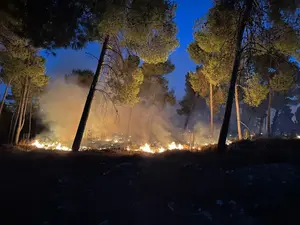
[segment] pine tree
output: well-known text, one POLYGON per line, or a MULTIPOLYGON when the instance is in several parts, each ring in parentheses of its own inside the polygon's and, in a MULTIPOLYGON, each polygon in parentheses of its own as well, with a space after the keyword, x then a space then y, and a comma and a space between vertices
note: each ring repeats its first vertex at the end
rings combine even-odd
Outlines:
MULTIPOLYGON (((53 50, 56 48, 63 47, 81 48, 91 39, 92 35, 91 31, 92 27, 96 26, 105 4, 106 0, 99 0, 95 1, 85 0, 42 0, 44 1, 29 0, 25 1, 21 0, 1 0, 0 21, 0 43, 2 38, 5 38, 7 42, 11 40, 11 34, 15 35, 28 40, 31 45, 35 47, 53 50)), ((119 1, 116 3, 120 4, 123 2, 119 1)))
POLYGON ((215 113, 219 112, 220 106, 220 105, 224 104, 225 99, 225 95, 223 86, 219 85, 214 86, 209 80, 205 74, 202 67, 197 67, 196 72, 194 73, 190 73, 189 76, 189 82, 190 82, 193 89, 199 96, 205 99, 207 104, 210 108, 210 121, 211 137, 215 136, 214 135, 214 117, 215 113))
POLYGON ((179 103, 181 107, 181 108, 177 110, 178 115, 182 115, 186 116, 185 122, 184 125, 184 130, 186 130, 187 129, 189 124, 190 118, 196 106, 197 94, 192 87, 190 79, 191 79, 191 73, 187 73, 185 77, 185 95, 181 101, 179 103))
POLYGON ((82 69, 73 69, 71 74, 69 74, 65 75, 66 82, 74 82, 80 86, 83 87, 90 87, 91 84, 93 79, 94 73, 92 70, 88 69, 80 70, 82 69))
POLYGON ((162 63, 153 64, 145 63, 141 66, 142 71, 144 75, 144 79, 143 83, 140 88, 141 92, 138 94, 143 101, 143 103, 149 106, 154 105, 160 109, 164 108, 166 104, 175 105, 176 101, 174 94, 174 90, 169 90, 168 81, 165 76, 174 71, 175 67, 169 60, 162 63))
POLYGON ((29 104, 29 111, 31 111, 32 102, 32 98, 39 92, 41 88, 45 86, 48 80, 44 75, 44 59, 37 55, 36 49, 31 46, 29 40, 17 36, 13 30, 13 26, 18 24, 11 16, 1 12, 0 14, 5 18, 0 23, 1 28, 0 37, 0 41, 1 45, 0 54, 1 73, 3 81, 6 83, 6 89, 1 104, 0 112, 1 114, 7 96, 8 88, 11 87, 14 103, 15 107, 12 119, 10 133, 10 141, 17 145, 19 141, 19 137, 25 122, 25 117, 29 104))
MULTIPOLYGON (((218 146, 220 151, 224 151, 226 146, 226 141, 229 125, 237 77, 242 66, 257 68, 255 57, 262 55, 273 56, 276 60, 280 54, 287 56, 299 56, 298 48, 299 44, 299 34, 298 17, 296 12, 297 6, 296 2, 292 0, 288 1, 274 1, 264 0, 260 1, 252 0, 239 0, 233 1, 225 0, 215 0, 215 5, 209 12, 206 21, 200 31, 207 34, 199 36, 202 44, 198 44, 198 50, 194 44, 191 48, 201 51, 192 54, 192 56, 203 55, 202 59, 204 66, 207 55, 202 53, 209 51, 224 54, 228 57, 228 62, 226 56, 227 66, 231 78, 223 123, 220 134, 218 146), (241 64, 241 60, 246 63, 241 64), (230 69, 229 65, 233 65, 230 69)), ((211 54, 215 57, 219 54, 211 54)))
POLYGON ((12 92, 15 100, 17 104, 16 115, 13 126, 11 141, 15 144, 19 144, 20 135, 24 125, 25 121, 25 117, 28 110, 28 104, 30 108, 31 107, 33 99, 46 85, 48 81, 48 77, 45 76, 45 61, 42 57, 38 56, 34 50, 32 50, 32 54, 25 60, 20 60, 19 63, 22 68, 19 69, 18 79, 14 79, 12 83, 12 92))
MULTIPOLYGON (((88 117, 92 101, 103 64, 105 56, 107 51, 115 53, 114 55, 119 55, 118 59, 109 54, 114 62, 112 64, 119 63, 115 61, 125 58, 129 58, 129 54, 137 56, 146 63, 158 63, 166 61, 170 52, 179 44, 175 37, 177 30, 174 21, 174 17, 175 5, 167 1, 161 0, 150 1, 126 1, 121 4, 107 2, 100 16, 99 24, 97 28, 94 32, 96 39, 100 40, 103 44, 97 68, 87 99, 74 141, 72 148, 74 152, 79 150, 85 127, 88 117), (127 57, 122 56, 126 53, 127 57)), ((131 76, 124 78, 125 80, 130 79, 130 85, 122 86, 121 93, 130 98, 133 97, 128 92, 130 88, 134 90, 133 94, 138 93, 138 87, 142 80, 141 72, 137 69, 131 76)), ((117 81, 112 83, 117 86, 123 85, 122 81, 117 81)), ((108 67, 113 68, 110 64, 108 67)))

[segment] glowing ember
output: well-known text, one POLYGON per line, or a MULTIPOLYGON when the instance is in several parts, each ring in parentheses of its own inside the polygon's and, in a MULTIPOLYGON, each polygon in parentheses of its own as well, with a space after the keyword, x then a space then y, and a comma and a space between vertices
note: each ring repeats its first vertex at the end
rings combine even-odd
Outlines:
POLYGON ((172 142, 172 143, 168 145, 168 149, 171 150, 176 150, 174 149, 178 150, 182 150, 184 148, 183 145, 179 144, 177 146, 175 142, 172 142))
MULTIPOLYGON (((176 142, 172 142, 166 146, 162 147, 163 146, 154 147, 147 143, 139 147, 127 146, 126 149, 128 151, 137 151, 150 153, 154 154, 155 153, 162 153, 166 151, 179 150, 190 150, 188 149, 201 151, 203 146, 207 146, 215 144, 215 142, 209 143, 198 144, 195 146, 190 146, 179 144, 174 143, 176 142)), ((40 142, 39 140, 35 140, 32 144, 32 146, 33 146, 40 149, 61 150, 62 151, 71 151, 71 149, 65 146, 58 142, 49 143, 47 142, 40 142)), ((105 141, 113 143, 118 143, 119 141, 115 139, 116 140, 110 139, 105 139, 105 141)), ((81 150, 87 150, 92 148, 84 146, 83 146, 82 145, 81 150)), ((107 145, 106 147, 97 148, 98 150, 107 149, 107 145)), ((232 143, 232 141, 228 140, 226 142, 228 145, 232 143)), ((300 138, 300 136, 297 136, 297 138, 300 138)))
POLYGON ((151 153, 155 153, 153 152, 155 151, 151 150, 150 145, 146 143, 146 144, 140 147, 140 150, 146 152, 151 153))
POLYGON ((71 151, 71 149, 67 147, 62 145, 62 144, 57 142, 53 143, 41 143, 37 140, 35 140, 33 144, 32 142, 32 146, 35 146, 36 148, 43 149, 62 150, 60 151, 71 151))
POLYGON ((229 145, 233 143, 231 140, 226 140, 226 144, 229 145))
POLYGON ((171 142, 173 143, 169 144, 167 149, 163 147, 159 147, 159 148, 152 149, 148 143, 147 143, 144 145, 140 147, 138 151, 141 151, 151 153, 162 153, 168 150, 180 150, 184 149, 184 146, 180 144, 176 144, 175 142, 171 142))
POLYGON ((43 144, 39 143, 38 139, 37 141, 36 139, 35 142, 31 145, 34 146, 37 148, 43 148, 46 146, 43 144))
POLYGON ((161 147, 158 149, 159 154, 160 153, 161 153, 165 151, 165 148, 161 147))

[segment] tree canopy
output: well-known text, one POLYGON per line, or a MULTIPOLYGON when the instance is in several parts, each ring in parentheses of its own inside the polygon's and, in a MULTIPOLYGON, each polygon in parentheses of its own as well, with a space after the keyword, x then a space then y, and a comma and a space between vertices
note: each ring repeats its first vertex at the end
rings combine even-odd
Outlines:
POLYGON ((169 53, 179 44, 175 37, 177 31, 176 26, 173 21, 176 5, 169 1, 159 0, 152 1, 106 0, 48 0, 42 1, 30 0, 26 1, 18 0, 4 0, 0 13, 1 21, 1 36, 0 41, 12 39, 12 33, 30 41, 33 46, 49 49, 54 49, 60 47, 71 47, 76 49, 81 48, 89 41, 98 40, 106 35, 117 36, 123 41, 123 45, 127 45, 136 50, 143 60, 150 62, 166 61, 169 53))
POLYGON ((174 71, 175 67, 175 65, 170 62, 172 61, 169 60, 165 62, 156 63, 158 64, 145 63, 141 66, 143 73, 145 77, 155 76, 159 76, 168 74, 174 71))
POLYGON ((244 102, 248 104, 249 106, 258 107, 261 103, 262 101, 266 99, 267 95, 269 92, 267 85, 263 84, 262 80, 261 79, 258 74, 254 74, 251 78, 247 79, 245 88, 244 86, 243 88, 244 92, 244 102))
POLYGON ((92 70, 88 69, 80 70, 82 69, 73 69, 71 74, 64 75, 67 82, 70 81, 72 81, 78 84, 79 86, 89 88, 91 85, 93 79, 94 73, 92 70))
MULTIPOLYGON (((299 58, 299 28, 299 14, 297 11, 298 4, 294 0, 286 1, 276 1, 264 0, 260 1, 252 0, 215 0, 213 6, 209 11, 205 19, 198 21, 194 35, 194 41, 188 48, 191 57, 195 62, 203 65, 203 72, 209 82, 215 86, 228 83, 231 74, 231 79, 222 131, 220 136, 219 147, 224 150, 225 143, 228 130, 237 78, 244 66, 248 69, 250 74, 257 73, 261 77, 268 77, 261 83, 268 82, 269 86, 281 91, 289 89, 292 83, 292 64, 291 57, 299 58), (285 66, 285 70, 281 69, 285 66)), ((253 85, 253 83, 259 83, 254 79, 248 82, 254 87, 261 89, 258 85, 253 85)), ((246 91, 246 96, 254 95, 253 89, 251 93, 246 91)), ((260 90, 260 94, 265 95, 266 91, 260 90)), ((255 100, 259 100, 257 95, 255 100)), ((263 96, 258 97, 263 99, 263 96)), ((255 103, 257 105, 259 101, 255 103)))
POLYGON ((151 1, 147 0, 142 1, 123 1, 111 3, 107 3, 104 13, 100 17, 99 24, 95 32, 101 35, 108 35, 112 37, 118 38, 121 47, 126 47, 131 52, 140 57, 144 62, 157 64, 155 63, 165 62, 168 58, 169 54, 178 46, 178 41, 176 38, 177 28, 174 22, 174 16, 176 5, 170 1, 160 0, 151 1))
POLYGON ((171 63, 171 61, 167 61, 163 63, 153 64, 145 63, 140 67, 144 75, 144 81, 141 87, 141 91, 139 94, 140 97, 146 105, 155 105, 160 108, 162 108, 167 104, 173 105, 177 102, 174 94, 174 90, 169 90, 168 81, 164 76, 172 72, 175 68, 174 64, 171 63))
MULTIPOLYGON (((190 72, 189 75, 189 82, 190 82, 193 89, 200 97, 204 98, 208 106, 209 104, 210 106, 210 100, 209 96, 210 90, 209 86, 210 82, 209 81, 205 75, 204 68, 200 67, 197 67, 196 72, 190 72)), ((213 89, 213 94, 212 92, 213 100, 213 108, 215 112, 219 112, 220 105, 224 104, 226 95, 223 87, 219 85, 213 89)))
POLYGON ((135 56, 130 56, 124 60, 123 68, 118 72, 110 77, 108 81, 108 85, 112 91, 113 95, 113 99, 118 103, 126 104, 129 105, 133 105, 139 102, 139 97, 138 95, 140 91, 140 87, 143 82, 144 78, 141 68, 139 68, 139 58, 135 56))
POLYGON ((193 105, 195 104, 195 100, 196 92, 192 86, 192 82, 190 81, 192 73, 187 73, 185 76, 185 95, 181 101, 179 103, 181 107, 181 108, 177 110, 178 114, 181 115, 189 115, 193 110, 193 105))
POLYGON ((106 3, 102 0, 96 1, 72 0, 60 0, 56 1, 52 0, 46 0, 42 1, 32 0, 25 1, 19 0, 4 0, 3 8, 2 6, 0 15, 6 19, 6 27, 19 36, 23 38, 28 39, 33 46, 51 49, 59 47, 66 47, 81 48, 89 39, 89 30, 96 20, 96 14, 92 10, 95 5, 106 3))

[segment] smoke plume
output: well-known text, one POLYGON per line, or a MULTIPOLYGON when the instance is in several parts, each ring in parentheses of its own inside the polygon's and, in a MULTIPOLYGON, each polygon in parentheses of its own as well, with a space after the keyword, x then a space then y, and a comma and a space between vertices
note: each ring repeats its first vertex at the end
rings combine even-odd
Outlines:
MULTIPOLYGON (((84 138, 84 144, 88 143, 88 140, 101 140, 110 139, 116 135, 127 137, 131 136, 131 140, 137 143, 154 142, 158 142, 164 146, 174 140, 173 133, 177 132, 170 120, 171 115, 170 111, 176 111, 166 109, 162 110, 153 105, 147 105, 140 103, 132 107, 115 105, 110 101, 104 98, 102 92, 96 92, 85 131, 84 138)), ((74 138, 86 99, 88 88, 81 87, 75 82, 70 81, 66 82, 65 79, 57 79, 50 83, 47 89, 40 99, 40 116, 45 124, 48 125, 50 131, 42 134, 38 138, 43 139, 47 138, 53 141, 58 141, 70 146, 74 138)))

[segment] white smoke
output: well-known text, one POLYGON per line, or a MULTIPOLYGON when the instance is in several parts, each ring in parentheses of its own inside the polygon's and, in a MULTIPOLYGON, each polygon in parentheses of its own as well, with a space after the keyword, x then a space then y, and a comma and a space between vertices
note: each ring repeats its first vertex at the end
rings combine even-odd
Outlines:
MULTIPOLYGON (((170 121, 171 113, 167 110, 161 110, 154 106, 145 106, 142 104, 135 105, 132 109, 127 106, 116 106, 104 98, 102 92, 96 92, 95 96, 89 116, 84 136, 85 141, 90 138, 97 140, 109 139, 116 135, 130 136, 133 141, 142 143, 149 142, 159 142, 162 144, 170 143, 174 139, 173 134, 177 131, 170 121)), ((46 91, 40 98, 40 116, 43 122, 48 125, 50 132, 41 134, 41 137, 50 137, 55 141, 59 141, 70 146, 75 136, 80 119, 86 99, 88 88, 84 88, 77 85, 76 82, 67 82, 63 79, 57 79, 50 83, 46 91)), ((172 111, 175 112, 174 108, 172 111)))

